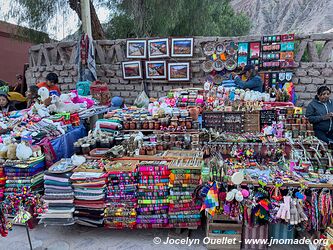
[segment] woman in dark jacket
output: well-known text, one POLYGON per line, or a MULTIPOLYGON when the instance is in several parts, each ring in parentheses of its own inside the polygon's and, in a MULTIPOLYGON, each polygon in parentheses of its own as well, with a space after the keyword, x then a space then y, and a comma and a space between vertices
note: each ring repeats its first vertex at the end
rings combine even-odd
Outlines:
POLYGON ((330 100, 331 90, 327 86, 323 86, 318 88, 316 97, 311 101, 307 108, 306 112, 306 116, 313 125, 315 134, 316 137, 323 141, 327 143, 333 143, 333 101, 330 100))

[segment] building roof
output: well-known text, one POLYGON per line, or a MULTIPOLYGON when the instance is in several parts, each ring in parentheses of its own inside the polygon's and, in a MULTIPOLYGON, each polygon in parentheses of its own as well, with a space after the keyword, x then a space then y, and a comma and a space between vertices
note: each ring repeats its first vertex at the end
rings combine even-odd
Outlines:
POLYGON ((33 43, 50 42, 50 39, 47 33, 42 32, 32 29, 13 24, 7 22, 1 21, 0 22, 0 36, 5 37, 10 37, 15 38, 19 40, 22 40, 27 41, 33 43))

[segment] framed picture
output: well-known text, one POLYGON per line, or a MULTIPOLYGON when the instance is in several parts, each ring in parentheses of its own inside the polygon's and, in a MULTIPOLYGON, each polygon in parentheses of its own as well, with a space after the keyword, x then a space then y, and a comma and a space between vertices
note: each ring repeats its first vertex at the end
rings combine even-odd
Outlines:
POLYGON ((190 79, 190 63, 188 62, 180 62, 178 63, 168 63, 168 81, 189 81, 190 79))
POLYGON ((148 40, 148 54, 149 58, 158 58, 169 57, 169 42, 168 38, 163 38, 165 39, 158 39, 148 40))
POLYGON ((146 78, 149 79, 166 79, 167 76, 166 71, 166 62, 164 61, 146 61, 145 70, 146 68, 146 78))
POLYGON ((122 62, 122 66, 123 76, 124 79, 142 79, 142 70, 141 61, 130 61, 126 62, 122 62))
POLYGON ((147 41, 145 40, 127 40, 127 44, 126 49, 127 47, 126 54, 127 58, 146 58, 147 46, 146 47, 147 41))
POLYGON ((193 55, 193 38, 172 38, 171 43, 171 56, 174 57, 192 57, 193 55))

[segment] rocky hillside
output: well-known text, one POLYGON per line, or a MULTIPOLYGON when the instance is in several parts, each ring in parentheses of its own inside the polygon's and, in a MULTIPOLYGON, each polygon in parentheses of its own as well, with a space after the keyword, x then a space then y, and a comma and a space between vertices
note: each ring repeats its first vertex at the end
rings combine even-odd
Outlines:
POLYGON ((289 32, 300 33, 305 34, 326 32, 333 29, 333 0, 231 0, 231 4, 236 11, 241 11, 247 14, 252 21, 252 25, 251 34, 279 34, 289 32))

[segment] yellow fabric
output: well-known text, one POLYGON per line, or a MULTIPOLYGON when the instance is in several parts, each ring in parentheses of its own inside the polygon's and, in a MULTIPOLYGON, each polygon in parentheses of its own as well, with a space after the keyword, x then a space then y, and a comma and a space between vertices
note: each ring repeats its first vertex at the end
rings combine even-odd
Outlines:
POLYGON ((17 92, 8 92, 9 100, 12 101, 25 102, 27 99, 21 94, 17 92))

